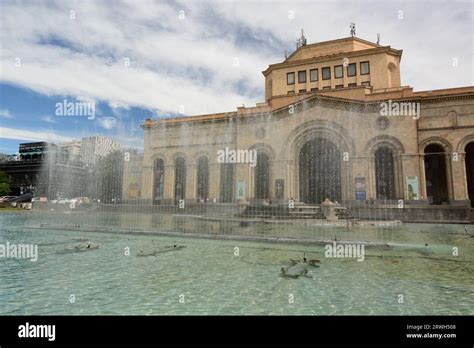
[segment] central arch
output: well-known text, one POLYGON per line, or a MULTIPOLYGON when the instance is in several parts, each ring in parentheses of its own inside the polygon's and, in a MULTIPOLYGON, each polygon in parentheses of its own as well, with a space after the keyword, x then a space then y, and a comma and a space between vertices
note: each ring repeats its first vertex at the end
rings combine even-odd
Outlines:
POLYGON ((317 119, 302 123, 289 134, 286 140, 287 145, 282 148, 282 156, 287 159, 288 177, 288 188, 285 193, 289 199, 303 200, 301 196, 305 180, 301 181, 302 177, 299 158, 303 147, 307 143, 316 139, 325 139, 331 144, 335 145, 340 157, 334 163, 330 163, 329 166, 339 166, 340 184, 340 190, 337 190, 337 196, 340 196, 340 204, 351 199, 353 191, 352 172, 352 158, 356 152, 355 149, 355 144, 350 132, 340 124, 331 120, 317 119))
POLYGON ((310 204, 319 204, 328 198, 334 201, 341 201, 341 155, 339 150, 335 144, 327 139, 319 137, 306 142, 301 148, 299 155, 299 173, 300 191, 299 193, 301 201, 310 204))

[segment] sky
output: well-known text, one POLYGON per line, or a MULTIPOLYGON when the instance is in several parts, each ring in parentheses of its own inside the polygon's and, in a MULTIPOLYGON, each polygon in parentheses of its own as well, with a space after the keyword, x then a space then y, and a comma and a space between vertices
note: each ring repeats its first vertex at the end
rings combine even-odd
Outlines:
POLYGON ((145 119, 234 111, 238 105, 251 106, 264 100, 264 79, 261 72, 269 65, 283 61, 285 49, 291 53, 303 27, 308 44, 350 36, 350 22, 356 23, 356 36, 374 42, 380 32, 381 44, 404 50, 401 65, 402 85, 411 85, 415 91, 439 89, 474 85, 473 64, 473 1, 313 1, 245 1, 157 1, 141 0, 127 1, 105 0, 16 1, 0 0, 0 153, 17 153, 19 143, 33 141, 63 142, 95 135, 109 136, 126 147, 143 148, 143 130, 139 127, 145 119), (70 116, 58 111, 58 104, 94 106, 93 114, 70 116))

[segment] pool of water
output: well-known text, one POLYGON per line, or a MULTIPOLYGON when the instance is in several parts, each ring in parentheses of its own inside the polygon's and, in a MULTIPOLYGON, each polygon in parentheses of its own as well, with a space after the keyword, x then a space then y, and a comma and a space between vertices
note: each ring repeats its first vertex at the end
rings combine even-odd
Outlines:
MULTIPOLYGON (((392 247, 365 246, 365 261, 359 262, 353 258, 325 258, 324 245, 309 245, 161 236, 129 233, 100 233, 64 229, 36 228, 39 222, 95 224, 99 220, 110 226, 125 227, 135 226, 148 217, 128 214, 79 215, 25 212, 25 213, 0 213, 0 244, 38 244, 38 259, 35 263, 27 259, 0 258, 0 315, 59 315, 114 314, 159 315, 163 314, 232 315, 248 314, 289 315, 409 315, 428 314, 439 315, 474 314, 474 237, 474 226, 454 225, 407 224, 384 231, 366 232, 385 239, 392 247), (280 277, 280 269, 288 260, 301 258, 304 251, 309 259, 321 259, 320 268, 311 268, 306 276, 295 279, 280 277), (87 240, 99 246, 98 250, 75 251, 73 247, 87 240), (453 248, 457 248, 459 255, 453 256, 453 248), (174 244, 183 247, 174 249, 174 244)), ((303 227, 310 233, 313 227, 303 227)), ((292 232, 286 227, 286 233, 292 232)))

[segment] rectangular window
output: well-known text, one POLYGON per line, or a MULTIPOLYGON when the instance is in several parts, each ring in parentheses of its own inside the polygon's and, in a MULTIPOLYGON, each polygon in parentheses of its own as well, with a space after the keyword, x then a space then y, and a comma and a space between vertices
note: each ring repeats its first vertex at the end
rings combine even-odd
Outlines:
POLYGON ((360 63, 360 67, 361 75, 365 75, 370 74, 370 71, 369 62, 367 61, 360 63))
POLYGON ((318 81, 318 69, 311 69, 310 72, 310 81, 318 81))
POLYGON ((322 78, 323 80, 327 80, 331 78, 331 72, 330 67, 324 67, 326 68, 322 68, 322 78))
POLYGON ((350 83, 349 82, 348 87, 357 87, 357 83, 350 83))
POLYGON ((343 86, 341 83, 340 85, 336 85, 335 87, 336 89, 340 89, 344 87, 343 86))
POLYGON ((343 78, 343 66, 341 65, 337 66, 334 67, 334 72, 335 78, 343 78))
POLYGON ((288 91, 287 93, 288 95, 295 94, 295 92, 293 91, 288 91))
POLYGON ((332 88, 329 86, 325 86, 324 85, 323 90, 329 90, 332 88))
POLYGON ((306 91, 306 89, 301 89, 300 88, 299 93, 305 93, 306 91))
POLYGON ((347 66, 347 76, 349 77, 356 76, 356 63, 352 63, 347 66))
POLYGON ((370 86, 370 81, 365 81, 360 84, 363 86, 370 86))
POLYGON ((311 88, 311 91, 315 92, 313 91, 318 91, 318 88, 311 88))
POLYGON ((293 72, 289 73, 287 73, 287 85, 293 85, 295 82, 295 73, 293 72))
POLYGON ((299 71, 298 74, 298 82, 301 83, 306 83, 306 71, 299 71))

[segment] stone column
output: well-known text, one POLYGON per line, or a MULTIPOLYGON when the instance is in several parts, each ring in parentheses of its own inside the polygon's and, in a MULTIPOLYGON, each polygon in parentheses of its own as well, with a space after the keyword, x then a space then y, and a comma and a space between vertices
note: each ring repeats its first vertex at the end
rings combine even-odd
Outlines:
POLYGON ((354 185, 353 181, 354 179, 352 174, 353 170, 353 157, 349 156, 347 161, 341 160, 341 201, 349 201, 354 199, 355 195, 354 185))
POLYGON ((291 198, 292 197, 295 199, 300 200, 298 186, 298 180, 296 172, 296 165, 294 161, 287 160, 286 163, 287 162, 286 166, 287 168, 286 172, 285 193, 287 200, 291 198))
POLYGON ((420 181, 419 179, 420 185, 420 199, 425 200, 427 199, 426 182, 425 162, 425 156, 424 154, 420 154, 419 158, 420 172, 420 181))
POLYGON ((169 166, 165 166, 164 181, 164 191, 163 196, 164 196, 163 200, 164 200, 163 204, 166 205, 173 205, 175 204, 174 200, 174 194, 175 172, 175 166, 173 165, 167 165, 169 166))
POLYGON ((468 190, 467 185, 467 178, 465 162, 465 152, 457 153, 457 157, 453 157, 453 159, 451 162, 453 190, 453 200, 451 203, 454 205, 465 205, 469 204, 468 190))
POLYGON ((448 200, 451 204, 452 203, 454 199, 453 184, 452 165, 451 158, 451 154, 445 154, 446 175, 447 179, 447 186, 448 200))
POLYGON ((143 165, 143 170, 141 188, 141 199, 146 200, 146 202, 152 204, 153 200, 153 167, 149 165, 143 165))
POLYGON ((209 187, 209 195, 210 203, 213 203, 215 198, 217 202, 219 198, 220 179, 219 170, 219 164, 215 162, 211 163, 210 164, 209 187))
POLYGON ((186 184, 185 199, 186 203, 195 203, 197 198, 196 186, 197 184, 197 165, 193 163, 186 166, 186 184))
POLYGON ((250 165, 247 171, 246 186, 246 200, 249 201, 253 198, 255 197, 255 175, 256 167, 250 167, 250 165))
POLYGON ((374 162, 375 160, 375 156, 371 156, 367 158, 366 171, 366 193, 367 197, 365 197, 369 200, 375 199, 377 198, 376 185, 375 164, 374 162))

